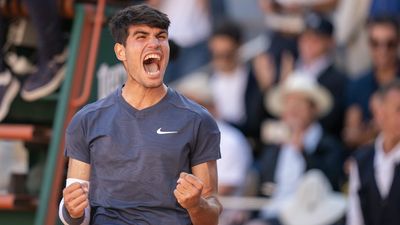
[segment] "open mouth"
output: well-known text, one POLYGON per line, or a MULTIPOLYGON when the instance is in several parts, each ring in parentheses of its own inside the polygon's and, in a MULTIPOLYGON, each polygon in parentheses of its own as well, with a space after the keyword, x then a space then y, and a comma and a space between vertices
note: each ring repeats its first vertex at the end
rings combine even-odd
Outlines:
POLYGON ((143 61, 143 66, 147 74, 151 75, 155 75, 159 73, 160 69, 160 59, 161 59, 160 55, 156 54, 150 54, 146 56, 143 61))

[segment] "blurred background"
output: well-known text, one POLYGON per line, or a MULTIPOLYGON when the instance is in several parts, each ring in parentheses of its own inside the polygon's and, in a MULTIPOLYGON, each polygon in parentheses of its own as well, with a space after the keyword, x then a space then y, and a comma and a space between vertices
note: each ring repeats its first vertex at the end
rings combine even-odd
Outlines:
MULTIPOLYGON (((396 0, 125 0, 2 0, 0 5, 0 224, 33 224, 40 225, 61 224, 57 215, 66 173, 66 160, 63 155, 65 129, 73 114, 84 105, 106 96, 125 82, 126 75, 122 65, 115 58, 112 41, 107 25, 108 20, 119 9, 132 4, 148 4, 167 14, 172 22, 169 31, 171 55, 165 78, 165 83, 206 107, 216 119, 221 132, 221 158, 218 162, 219 193, 225 209, 220 218, 220 225, 263 224, 304 225, 375 224, 362 215, 366 210, 358 205, 364 199, 350 200, 358 193, 351 191, 351 181, 360 177, 349 174, 362 145, 374 143, 379 134, 398 136, 384 126, 400 116, 394 113, 382 117, 382 97, 376 91, 400 77, 399 53, 400 33, 400 1, 396 0)), ((396 188, 399 182, 393 182, 391 197, 398 200, 400 189, 396 188)), ((390 218, 385 224, 399 224, 399 218, 390 218)), ((400 172, 386 179, 399 181, 400 172)), ((386 210, 399 210, 399 205, 387 206, 386 210)), ((358 167, 358 174, 364 174, 365 167, 358 167)), ((396 157, 394 165, 400 164, 400 157, 396 157)))

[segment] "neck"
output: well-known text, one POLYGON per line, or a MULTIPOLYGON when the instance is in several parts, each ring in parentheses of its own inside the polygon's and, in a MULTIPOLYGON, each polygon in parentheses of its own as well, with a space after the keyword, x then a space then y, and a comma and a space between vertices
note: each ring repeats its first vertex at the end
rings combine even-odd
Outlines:
POLYGON ((321 54, 321 55, 310 58, 306 59, 308 58, 303 58, 303 61, 302 62, 305 67, 309 67, 313 65, 317 62, 322 60, 323 59, 328 57, 328 55, 326 54, 321 54))
POLYGON ((132 82, 127 82, 122 90, 122 97, 133 107, 139 110, 141 110, 152 106, 158 103, 167 93, 167 88, 163 83, 161 86, 154 88, 146 88, 142 86, 137 84, 133 84, 132 82))
POLYGON ((391 66, 384 67, 378 68, 376 68, 375 71, 377 81, 381 86, 390 82, 396 77, 397 70, 397 66, 398 65, 394 64, 391 66))
POLYGON ((390 135, 384 135, 383 145, 383 149, 385 153, 390 153, 396 145, 400 142, 400 138, 399 137, 395 137, 390 135))

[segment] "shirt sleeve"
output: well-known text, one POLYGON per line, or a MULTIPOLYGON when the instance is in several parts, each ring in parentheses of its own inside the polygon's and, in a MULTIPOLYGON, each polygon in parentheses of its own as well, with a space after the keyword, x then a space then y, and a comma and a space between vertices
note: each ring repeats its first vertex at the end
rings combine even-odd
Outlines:
POLYGON ((84 126, 84 119, 82 115, 78 112, 73 118, 71 122, 67 128, 66 133, 65 140, 66 138, 65 147, 65 156, 90 164, 90 159, 89 148, 86 140, 86 136, 84 126))
POLYGON ((349 208, 347 214, 347 225, 363 225, 364 223, 361 211, 359 197, 358 192, 360 185, 358 170, 357 166, 356 161, 353 161, 350 168, 349 187, 349 208))
POLYGON ((199 124, 197 127, 197 131, 198 132, 194 131, 195 137, 195 142, 194 147, 191 151, 190 162, 192 167, 199 164, 209 161, 216 160, 221 158, 220 149, 220 132, 216 123, 208 112, 204 111, 201 115, 199 124))

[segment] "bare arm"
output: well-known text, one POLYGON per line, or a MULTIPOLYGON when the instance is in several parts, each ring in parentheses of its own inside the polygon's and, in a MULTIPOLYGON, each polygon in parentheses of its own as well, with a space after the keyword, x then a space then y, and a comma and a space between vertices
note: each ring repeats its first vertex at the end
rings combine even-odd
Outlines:
POLYGON ((90 164, 88 164, 78 160, 70 158, 69 161, 68 167, 68 171, 67 178, 74 178, 89 181, 90 173, 90 164))
MULTIPOLYGON (((63 191, 64 205, 69 215, 73 218, 81 218, 85 213, 85 208, 89 206, 88 195, 88 188, 89 188, 87 183, 81 184, 83 183, 73 181, 73 183, 67 186, 63 191)), ((73 159, 69 159, 69 162, 67 178, 70 179, 76 179, 82 181, 89 181, 90 173, 90 165, 81 161, 73 159)))
POLYGON ((212 161, 204 163, 192 167, 193 174, 181 173, 176 190, 173 192, 181 206, 187 209, 193 224, 196 225, 218 225, 218 217, 222 210, 222 206, 217 198, 217 170, 216 161, 212 161))

